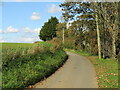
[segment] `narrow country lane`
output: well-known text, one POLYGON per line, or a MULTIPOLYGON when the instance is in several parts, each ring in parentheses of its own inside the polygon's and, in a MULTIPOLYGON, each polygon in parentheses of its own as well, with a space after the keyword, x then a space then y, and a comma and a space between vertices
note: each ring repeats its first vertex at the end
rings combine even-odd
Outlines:
POLYGON ((34 88, 98 88, 96 77, 96 74, 93 66, 90 61, 86 58, 82 56, 69 52, 66 53, 70 56, 69 57, 66 63, 59 69, 55 73, 45 80, 38 83, 34 85, 34 88))

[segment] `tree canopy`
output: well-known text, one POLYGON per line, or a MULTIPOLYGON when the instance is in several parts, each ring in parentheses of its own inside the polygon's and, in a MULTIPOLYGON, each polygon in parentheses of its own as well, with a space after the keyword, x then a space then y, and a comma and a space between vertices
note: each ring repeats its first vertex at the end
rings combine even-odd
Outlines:
MULTIPOLYGON (((69 29, 68 36, 72 38, 73 37, 75 36, 76 38, 74 39, 75 43, 74 42, 75 47, 79 47, 79 49, 83 49, 83 51, 89 52, 93 54, 98 54, 100 59, 101 57, 106 58, 111 58, 115 59, 116 58, 118 54, 120 49, 118 46, 119 40, 118 35, 119 37, 119 16, 118 12, 119 8, 119 3, 117 2, 80 2, 67 2, 67 0, 59 6, 61 7, 63 12, 62 14, 66 22, 71 22, 72 20, 71 26, 67 29, 69 29)), ((68 43, 67 40, 66 43, 68 43)))
POLYGON ((39 35, 40 39, 42 39, 44 41, 50 40, 54 38, 55 36, 56 38, 56 25, 59 23, 57 18, 56 17, 52 17, 47 21, 49 22, 45 22, 44 25, 43 24, 41 31, 40 29, 40 34, 39 35))

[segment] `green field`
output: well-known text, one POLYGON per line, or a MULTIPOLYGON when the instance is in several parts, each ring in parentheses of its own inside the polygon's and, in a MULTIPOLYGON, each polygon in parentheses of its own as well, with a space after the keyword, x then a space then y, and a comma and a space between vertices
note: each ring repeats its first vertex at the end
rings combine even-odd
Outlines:
POLYGON ((67 57, 67 55, 63 50, 61 47, 54 45, 51 44, 46 42, 41 42, 39 43, 30 44, 28 43, 2 43, 2 78, 2 87, 5 88, 24 88, 30 86, 28 85, 32 85, 50 75, 62 65, 65 61, 67 57))

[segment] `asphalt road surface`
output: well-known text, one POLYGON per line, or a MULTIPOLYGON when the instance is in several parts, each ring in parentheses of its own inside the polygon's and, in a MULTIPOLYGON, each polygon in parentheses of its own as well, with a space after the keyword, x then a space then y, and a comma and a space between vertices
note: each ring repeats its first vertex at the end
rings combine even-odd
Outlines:
POLYGON ((53 74, 51 76, 44 80, 34 85, 34 88, 98 88, 96 77, 96 73, 94 68, 90 61, 86 58, 83 56, 82 56, 69 52, 66 53, 70 56, 69 57, 65 64, 53 74))

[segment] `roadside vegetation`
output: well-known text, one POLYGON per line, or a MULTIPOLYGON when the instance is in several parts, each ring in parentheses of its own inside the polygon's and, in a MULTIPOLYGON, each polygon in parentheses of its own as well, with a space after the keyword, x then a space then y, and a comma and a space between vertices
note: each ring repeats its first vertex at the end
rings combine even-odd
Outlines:
POLYGON ((110 59, 99 59, 92 56, 89 56, 88 58, 93 64, 96 70, 97 77, 98 83, 99 88, 118 88, 118 62, 116 60, 110 59))
POLYGON ((47 77, 57 70, 65 61, 67 57, 66 53, 65 53, 61 47, 44 42, 39 42, 41 43, 27 44, 23 44, 7 43, 3 43, 2 48, 3 49, 2 56, 2 62, 3 60, 2 69, 2 87, 5 88, 24 88, 34 84, 39 81, 47 77))
POLYGON ((81 51, 70 49, 66 49, 64 50, 69 51, 77 54, 82 55, 88 58, 94 66, 96 71, 97 77, 96 76, 99 88, 118 88, 118 61, 111 59, 98 59, 98 56, 92 55, 89 53, 81 51))

